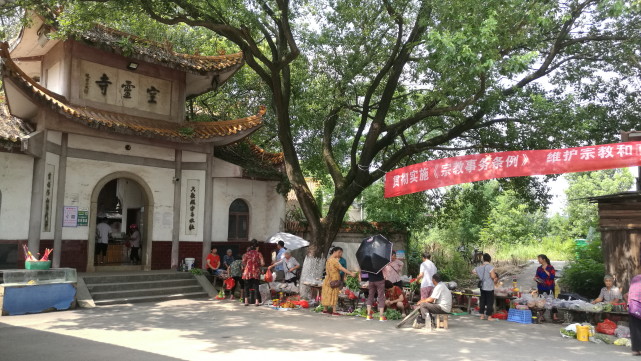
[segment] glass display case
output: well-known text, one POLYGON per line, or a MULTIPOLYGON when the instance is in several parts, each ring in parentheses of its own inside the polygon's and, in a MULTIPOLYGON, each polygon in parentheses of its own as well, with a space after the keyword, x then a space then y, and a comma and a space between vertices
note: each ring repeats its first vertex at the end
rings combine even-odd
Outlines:
POLYGON ((14 286, 55 284, 66 283, 77 283, 77 276, 76 269, 72 268, 56 268, 58 269, 40 270, 26 270, 22 269, 16 270, 6 270, 2 271, 3 277, 3 287, 14 286))

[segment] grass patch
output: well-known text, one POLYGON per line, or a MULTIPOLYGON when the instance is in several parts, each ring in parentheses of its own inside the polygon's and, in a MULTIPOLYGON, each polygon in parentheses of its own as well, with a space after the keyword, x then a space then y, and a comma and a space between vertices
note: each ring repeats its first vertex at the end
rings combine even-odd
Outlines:
POLYGON ((539 241, 527 244, 520 244, 500 246, 495 246, 489 249, 485 249, 484 251, 491 254, 494 259, 501 261, 507 261, 515 265, 524 263, 529 260, 536 259, 539 254, 543 254, 547 255, 549 259, 557 261, 566 261, 572 259, 574 255, 574 240, 570 239, 562 239, 559 237, 546 237, 539 241))

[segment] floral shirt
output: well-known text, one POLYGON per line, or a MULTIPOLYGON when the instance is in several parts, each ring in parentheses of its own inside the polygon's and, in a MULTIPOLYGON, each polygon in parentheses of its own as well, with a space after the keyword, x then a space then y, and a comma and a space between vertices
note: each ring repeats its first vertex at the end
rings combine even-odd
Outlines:
POLYGON ((536 277, 541 280, 537 284, 538 291, 543 292, 554 292, 555 284, 555 268, 551 265, 547 265, 546 268, 547 272, 549 272, 549 276, 543 269, 542 265, 537 268, 536 277))
POLYGON ((241 277, 243 272, 242 263, 242 261, 240 260, 236 260, 230 264, 230 275, 233 277, 241 277))
POLYGON ((403 264, 403 262, 397 259, 396 259, 383 268, 383 272, 385 279, 393 283, 397 283, 397 282, 401 281, 401 275, 403 264))
POLYGON ((243 256, 242 263, 246 266, 243 272, 242 279, 260 279, 261 269, 260 269, 262 261, 262 255, 258 251, 254 250, 250 250, 243 256))

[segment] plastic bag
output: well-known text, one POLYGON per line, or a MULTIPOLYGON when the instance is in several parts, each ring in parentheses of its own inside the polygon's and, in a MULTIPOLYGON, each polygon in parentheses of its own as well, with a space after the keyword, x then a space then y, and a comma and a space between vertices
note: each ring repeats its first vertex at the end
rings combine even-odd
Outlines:
POLYGON ((607 319, 606 320, 602 322, 597 324, 596 331, 596 332, 610 335, 614 335, 617 327, 615 323, 607 319))
POLYGON ((631 347, 631 340, 626 338, 620 338, 616 340, 615 340, 613 344, 619 346, 624 346, 631 347))
POLYGON ((491 318, 503 320, 507 320, 508 316, 508 314, 507 312, 503 310, 493 314, 491 318))
POLYGON ((268 284, 260 284, 259 287, 259 292, 261 296, 263 304, 264 303, 269 303, 271 300, 271 292, 268 284))
POLYGON ((615 336, 618 338, 630 338, 630 331, 629 327, 623 326, 618 326, 615 331, 615 336))
POLYGON ((273 282, 273 275, 271 271, 269 270, 268 269, 265 273, 264 277, 264 281, 270 283, 268 282, 273 282))
POLYGON ((228 290, 232 290, 234 288, 235 284, 235 280, 232 278, 228 278, 223 282, 224 288, 224 289, 228 290))

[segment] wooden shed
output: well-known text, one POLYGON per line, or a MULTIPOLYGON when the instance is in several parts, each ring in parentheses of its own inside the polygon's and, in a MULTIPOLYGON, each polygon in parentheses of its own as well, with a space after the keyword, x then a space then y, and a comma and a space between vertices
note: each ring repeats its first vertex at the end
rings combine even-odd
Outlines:
POLYGON ((627 292, 630 279, 641 272, 641 193, 637 191, 619 193, 589 198, 593 202, 598 203, 599 219, 599 230, 601 234, 603 255, 607 274, 611 274, 616 277, 618 286, 627 292))

